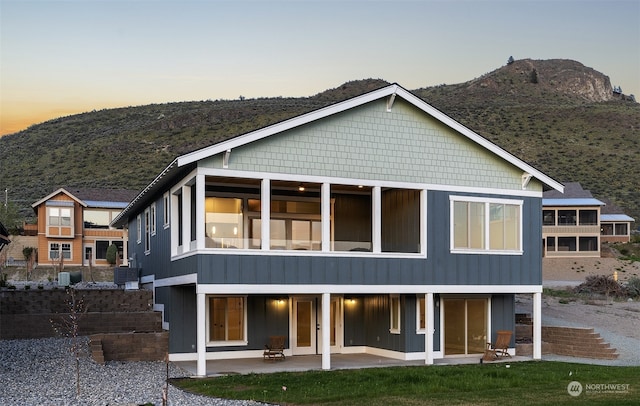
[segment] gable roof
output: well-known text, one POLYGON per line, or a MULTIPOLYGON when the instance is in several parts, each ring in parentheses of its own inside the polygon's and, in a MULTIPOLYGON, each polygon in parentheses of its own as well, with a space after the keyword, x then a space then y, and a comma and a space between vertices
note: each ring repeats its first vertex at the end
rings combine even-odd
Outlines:
POLYGON ((60 188, 31 205, 34 209, 57 195, 61 193, 66 195, 84 207, 105 208, 119 208, 124 209, 136 196, 139 192, 135 191, 122 189, 108 189, 86 188, 60 188))
POLYGON ((387 110, 392 109, 395 98, 399 97, 470 140, 535 178, 548 187, 563 192, 563 185, 488 140, 447 116, 407 90, 397 84, 384 87, 284 121, 228 139, 204 148, 179 156, 166 167, 153 181, 134 198, 126 209, 111 224, 118 225, 130 210, 138 206, 142 205, 148 195, 160 187, 179 171, 187 172, 189 168, 194 168, 198 161, 232 150, 236 148, 268 137, 330 116, 387 97, 387 110))

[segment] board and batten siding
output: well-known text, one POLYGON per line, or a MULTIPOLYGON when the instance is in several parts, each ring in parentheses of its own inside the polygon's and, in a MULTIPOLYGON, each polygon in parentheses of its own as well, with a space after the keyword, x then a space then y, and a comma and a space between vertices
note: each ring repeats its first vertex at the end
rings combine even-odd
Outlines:
POLYGON ((427 258, 350 257, 313 255, 288 256, 232 253, 200 254, 173 261, 170 266, 172 276, 187 275, 197 271, 199 284, 271 284, 388 285, 538 285, 542 283, 541 251, 542 247, 541 232, 531 230, 541 230, 541 199, 523 197, 523 242, 524 252, 520 255, 478 254, 450 253, 450 204, 448 192, 430 191, 428 195, 427 238, 427 258))

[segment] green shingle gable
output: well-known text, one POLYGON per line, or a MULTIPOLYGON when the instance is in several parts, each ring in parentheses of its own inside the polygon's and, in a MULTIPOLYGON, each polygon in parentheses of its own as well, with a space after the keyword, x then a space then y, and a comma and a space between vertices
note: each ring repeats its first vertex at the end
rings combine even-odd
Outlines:
MULTIPOLYGON (((333 115, 247 144, 232 150, 228 166, 230 170, 391 181, 424 183, 457 186, 521 190, 521 170, 425 113, 406 101, 397 98, 391 111, 387 111, 386 99, 380 99, 333 115)), ((218 155, 200 161, 199 166, 222 169, 222 156, 218 155)))

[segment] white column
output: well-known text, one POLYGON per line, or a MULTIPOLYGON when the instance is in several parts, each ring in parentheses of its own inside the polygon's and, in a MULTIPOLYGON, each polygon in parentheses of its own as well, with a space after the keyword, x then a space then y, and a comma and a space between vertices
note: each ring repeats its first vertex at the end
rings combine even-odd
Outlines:
POLYGON ((542 358, 541 322, 541 301, 542 293, 538 292, 533 294, 533 359, 538 360, 542 358))
POLYGON ((322 333, 321 337, 322 343, 321 347, 322 349, 322 370, 329 370, 331 366, 330 365, 331 360, 330 359, 330 303, 331 299, 329 293, 323 293, 322 298, 322 308, 321 315, 322 313, 321 329, 322 333))
POLYGON ((196 213, 195 212, 196 224, 196 249, 205 249, 205 227, 206 223, 205 212, 205 183, 206 183, 204 175, 200 174, 196 176, 196 203, 195 207, 196 213))
POLYGON ((323 183, 321 187, 321 214, 322 236, 321 248, 323 252, 329 252, 331 249, 331 237, 330 218, 331 214, 330 193, 330 183, 323 183))
POLYGON ((270 202, 271 198, 270 183, 270 179, 262 179, 261 184, 261 250, 270 250, 270 202))
POLYGON ((197 376, 203 377, 206 376, 206 295, 203 293, 197 293, 197 307, 196 311, 197 325, 197 376))
POLYGON ((434 321, 434 302, 433 304, 434 294, 431 292, 425 294, 425 365, 431 365, 434 363, 433 354, 433 349, 434 321))
POLYGON ((381 201, 381 188, 378 186, 374 186, 372 190, 373 195, 372 198, 372 218, 373 222, 372 237, 372 252, 377 253, 381 252, 381 224, 382 220, 381 218, 382 214, 381 201))

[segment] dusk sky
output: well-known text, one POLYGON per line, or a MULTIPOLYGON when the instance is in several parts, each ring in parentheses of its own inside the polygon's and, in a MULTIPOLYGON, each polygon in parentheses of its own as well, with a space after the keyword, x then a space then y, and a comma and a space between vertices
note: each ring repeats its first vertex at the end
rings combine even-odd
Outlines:
POLYGON ((310 96, 352 80, 372 78, 395 82, 408 89, 465 82, 505 65, 510 55, 517 59, 573 59, 610 77, 611 83, 640 100, 640 0, 614 1, 517 1, 237 1, 233 2, 196 0, 58 1, 0 0, 0 135, 9 134, 50 119, 97 109, 182 101, 284 96, 310 96))

